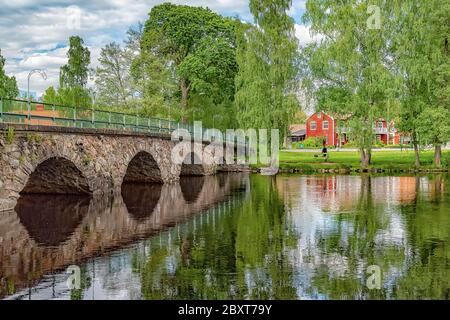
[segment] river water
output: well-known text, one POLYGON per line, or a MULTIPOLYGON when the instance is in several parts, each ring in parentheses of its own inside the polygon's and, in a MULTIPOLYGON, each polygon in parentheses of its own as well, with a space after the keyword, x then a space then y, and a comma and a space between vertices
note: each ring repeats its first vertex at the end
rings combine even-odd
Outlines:
POLYGON ((0 213, 0 297, 8 299, 450 299, 450 178, 446 175, 416 176, 317 176, 283 175, 275 177, 239 174, 225 174, 211 177, 183 178, 179 184, 169 186, 151 185, 123 185, 122 194, 110 198, 94 199, 72 196, 23 196, 13 212, 0 213), (79 288, 68 287, 69 267, 79 273, 79 288))

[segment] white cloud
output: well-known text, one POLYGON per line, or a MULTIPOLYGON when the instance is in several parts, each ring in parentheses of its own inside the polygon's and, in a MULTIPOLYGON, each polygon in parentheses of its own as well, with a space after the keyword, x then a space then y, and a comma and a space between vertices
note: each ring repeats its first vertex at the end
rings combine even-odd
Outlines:
POLYGON ((323 38, 322 37, 321 35, 314 35, 312 34, 310 29, 308 26, 296 24, 295 26, 296 34, 296 35, 300 42, 300 45, 304 46, 313 42, 319 41, 323 38))
POLYGON ((51 55, 45 54, 36 54, 38 55, 34 55, 24 58, 26 59, 21 60, 19 64, 20 67, 33 69, 34 68, 55 68, 67 63, 67 58, 65 57, 51 55))
MULTIPOLYGON (((33 76, 32 88, 40 94, 50 85, 58 86, 59 70, 60 66, 66 63, 67 42, 69 37, 76 34, 82 37, 91 51, 92 68, 96 66, 101 47, 112 41, 122 42, 128 28, 140 21, 145 21, 152 7, 169 0, 85 0, 71 1, 69 5, 60 0, 0 0, 0 47, 2 54, 7 60, 5 70, 10 75, 16 75, 20 89, 25 89, 28 72, 34 68, 41 68, 46 70, 49 79, 45 82, 33 76)), ((172 0, 173 3, 208 7, 212 10, 228 16, 239 16, 242 20, 252 21, 248 6, 248 0, 172 0)), ((291 14, 297 17, 304 9, 305 0, 294 0, 291 14)), ((297 25, 296 32, 302 44, 311 40, 304 32, 303 26, 297 25)))

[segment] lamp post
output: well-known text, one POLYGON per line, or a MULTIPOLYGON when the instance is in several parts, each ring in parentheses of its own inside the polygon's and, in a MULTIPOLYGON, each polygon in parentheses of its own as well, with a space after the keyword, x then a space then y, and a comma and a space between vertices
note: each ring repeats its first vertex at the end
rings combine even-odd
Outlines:
POLYGON ((28 120, 30 120, 31 114, 31 108, 30 85, 30 79, 32 75, 37 73, 40 74, 43 79, 43 80, 47 80, 47 75, 45 72, 45 71, 39 69, 35 69, 29 72, 31 73, 28 74, 27 83, 27 91, 28 109, 28 120))

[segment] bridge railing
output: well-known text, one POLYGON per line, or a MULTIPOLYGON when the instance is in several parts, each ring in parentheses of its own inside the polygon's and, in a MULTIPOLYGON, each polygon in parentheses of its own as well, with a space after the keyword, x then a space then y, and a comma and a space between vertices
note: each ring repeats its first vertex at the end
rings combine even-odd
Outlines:
MULTIPOLYGON (((92 129, 107 129, 128 131, 132 132, 163 133, 169 134, 174 130, 181 128, 186 129, 192 134, 194 130, 192 125, 180 123, 172 120, 158 118, 144 117, 134 114, 91 108, 68 106, 16 99, 6 99, 0 97, 0 123, 25 124, 47 126, 55 126, 92 129)), ((227 135, 224 138, 226 142, 236 142, 235 137, 227 135)), ((237 145, 241 147, 248 147, 247 142, 243 144, 238 142, 237 145)))
POLYGON ((178 128, 184 128, 191 132, 193 131, 192 125, 184 124, 171 120, 139 116, 138 114, 123 113, 112 111, 90 108, 66 106, 25 100, 0 98, 0 122, 49 126, 57 126, 81 128, 123 130, 137 132, 169 133, 178 128))

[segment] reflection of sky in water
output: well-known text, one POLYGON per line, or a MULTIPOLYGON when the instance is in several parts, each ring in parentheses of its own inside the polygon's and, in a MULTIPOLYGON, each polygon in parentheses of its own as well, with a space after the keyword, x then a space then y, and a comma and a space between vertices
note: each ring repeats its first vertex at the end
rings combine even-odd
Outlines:
MULTIPOLYGON (((249 296, 258 291, 269 291, 277 279, 272 278, 269 269, 275 263, 281 263, 276 259, 283 259, 283 265, 292 267, 292 275, 287 276, 300 299, 321 299, 334 298, 325 291, 329 288, 317 285, 317 275, 327 275, 325 286, 331 286, 333 281, 355 280, 360 288, 365 287, 366 272, 370 260, 381 264, 383 275, 382 284, 386 297, 393 296, 398 282, 410 274, 410 269, 418 265, 418 249, 412 241, 417 226, 409 224, 416 214, 416 199, 423 199, 426 206, 431 206, 431 199, 439 199, 439 195, 449 197, 444 183, 440 184, 425 177, 374 177, 365 180, 359 176, 302 176, 282 177, 272 180, 284 204, 287 217, 285 224, 286 235, 291 228, 296 236, 290 246, 283 242, 283 254, 268 252, 255 265, 243 264, 241 270, 214 270, 214 263, 201 271, 207 285, 214 285, 219 276, 225 276, 230 281, 225 284, 231 298, 240 291, 236 273, 242 272, 242 280, 249 296), (333 242, 333 246, 326 246, 326 241, 333 242)), ((190 264, 194 253, 209 257, 208 246, 220 248, 224 235, 217 232, 224 230, 237 233, 235 225, 229 229, 222 229, 225 223, 237 223, 245 205, 253 204, 247 208, 263 208, 262 199, 257 197, 246 179, 247 189, 235 197, 230 197, 193 217, 151 237, 99 257, 89 259, 83 266, 91 282, 82 294, 85 299, 142 299, 142 274, 136 272, 135 267, 148 267, 147 262, 163 250, 161 267, 151 270, 151 284, 157 289, 176 291, 180 269, 184 263, 190 264), (168 275, 173 287, 163 287, 168 275)), ((70 294, 65 285, 66 274, 60 272, 45 277, 32 290, 32 299, 53 298, 68 298, 70 294)), ((223 257, 233 261, 237 252, 237 248, 224 248, 223 257)), ((366 298, 367 292, 360 291, 348 292, 348 297, 366 298)), ((23 290, 12 298, 27 298, 28 290, 23 290)), ((444 235, 449 233, 446 225, 436 225, 444 235)), ((266 237, 272 240, 276 235, 269 226, 266 237)), ((438 243, 449 239, 426 239, 438 243)), ((288 267, 282 272, 290 272, 288 267)))
MULTIPOLYGON (((82 298, 86 300, 131 300, 142 299, 141 289, 142 283, 141 275, 133 269, 133 264, 143 264, 150 258, 155 250, 167 249, 167 255, 164 259, 165 272, 175 276, 179 262, 177 258, 180 253, 176 243, 181 241, 189 235, 193 235, 194 240, 196 236, 195 231, 203 225, 207 225, 214 229, 218 219, 231 214, 234 207, 240 203, 241 195, 237 194, 226 198, 223 202, 218 203, 213 207, 194 217, 154 236, 148 240, 141 241, 122 249, 109 253, 104 256, 93 258, 82 265, 89 280, 89 286, 83 290, 82 298), (141 257, 137 262, 132 260, 139 252, 141 257)), ((70 299, 70 291, 67 287, 66 282, 69 275, 62 272, 58 272, 54 274, 44 276, 38 284, 30 289, 24 289, 6 299, 29 299, 31 293, 31 299, 35 300, 50 299, 70 299)), ((155 270, 153 276, 161 275, 161 270, 155 270)), ((204 243, 204 239, 199 239, 199 243, 204 243)), ((208 270, 204 277, 208 277, 208 270)))
MULTIPOLYGON (((324 252, 318 245, 319 239, 340 232, 340 240, 342 247, 347 247, 349 239, 356 231, 351 221, 337 220, 340 214, 351 215, 366 213, 355 208, 355 200, 361 196, 361 177, 346 176, 337 182, 335 175, 321 178, 307 177, 298 178, 296 182, 292 183, 292 179, 288 178, 289 189, 284 191, 284 198, 287 203, 287 210, 298 237, 297 247, 293 250, 288 251, 289 257, 296 269, 296 283, 298 295, 301 299, 324 299, 327 295, 319 294, 311 286, 312 278, 319 268, 323 268, 334 277, 344 277, 348 269, 348 261, 346 257, 336 252, 324 252), (313 293, 305 291, 306 287, 312 289, 313 293)), ((411 186, 403 186, 404 193, 399 194, 399 185, 415 181, 415 177, 382 177, 371 179, 372 194, 374 205, 387 229, 378 229, 375 238, 375 246, 382 250, 389 247, 399 250, 401 254, 407 256, 408 248, 404 221, 399 212, 398 204, 411 200, 411 186)), ((406 258, 401 269, 393 266, 383 270, 383 286, 391 289, 396 280, 408 266, 406 258)), ((364 258, 358 260, 357 275, 362 278, 368 266, 364 258)), ((413 191, 416 185, 413 183, 413 191)))

